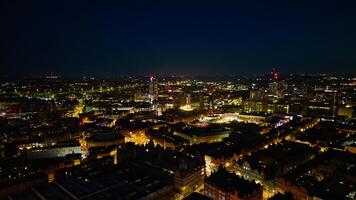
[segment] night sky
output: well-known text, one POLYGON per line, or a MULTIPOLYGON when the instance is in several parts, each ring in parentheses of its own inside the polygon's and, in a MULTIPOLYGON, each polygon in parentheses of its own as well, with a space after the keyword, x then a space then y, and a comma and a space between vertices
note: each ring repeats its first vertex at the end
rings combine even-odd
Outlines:
POLYGON ((144 75, 167 74, 215 75, 267 73, 274 67, 284 73, 312 73, 319 72, 356 73, 356 1, 301 1, 273 1, 273 3, 262 3, 270 1, 243 1, 246 3, 235 3, 218 1, 201 3, 190 1, 141 1, 126 0, 122 1, 88 1, 73 0, 69 1, 9 0, 0 0, 0 66, 2 75, 45 75, 50 73, 69 76, 76 75, 144 75))

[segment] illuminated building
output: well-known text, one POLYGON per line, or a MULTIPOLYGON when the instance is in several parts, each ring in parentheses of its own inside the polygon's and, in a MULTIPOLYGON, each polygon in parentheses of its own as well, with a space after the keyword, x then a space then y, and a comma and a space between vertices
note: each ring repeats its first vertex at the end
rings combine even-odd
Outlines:
POLYGON ((245 100, 244 103, 244 112, 249 113, 265 113, 267 112, 266 107, 266 105, 264 101, 260 100, 245 100))
POLYGON ((158 83, 157 79, 152 76, 151 75, 149 82, 149 91, 148 98, 150 103, 154 103, 152 102, 158 99, 158 83))
POLYGON ((93 147, 89 149, 88 158, 91 159, 91 158, 96 159, 100 159, 107 156, 111 156, 113 159, 113 163, 116 164, 117 164, 117 146, 109 146, 107 147, 93 147))
POLYGON ((230 131, 231 130, 229 130, 217 125, 215 126, 216 125, 212 126, 202 127, 188 126, 178 127, 174 133, 174 134, 179 136, 187 140, 192 144, 207 143, 213 143, 222 141, 225 138, 229 137, 230 131))
POLYGON ((243 103, 243 111, 247 113, 266 113, 267 111, 267 97, 265 92, 263 91, 251 91, 250 94, 249 99, 245 100, 243 103))
POLYGON ((57 145, 48 147, 40 148, 35 148, 28 151, 26 153, 28 159, 40 159, 47 158, 64 157, 71 154, 78 154, 82 155, 82 151, 79 143, 77 142, 68 142, 64 143, 58 143, 57 145))
POLYGON ((186 101, 185 102, 187 105, 191 104, 191 94, 187 93, 189 94, 186 94, 186 101))
POLYGON ((284 141, 277 145, 272 145, 266 149, 262 149, 239 161, 240 164, 238 164, 236 169, 248 179, 250 180, 253 179, 261 181, 275 178, 276 176, 285 174, 290 171, 294 169, 298 166, 314 158, 318 153, 320 149, 316 147, 315 148, 309 147, 309 145, 292 142, 286 142, 284 141), (278 154, 274 152, 279 152, 278 154))
POLYGON ((57 173, 57 177, 53 183, 31 185, 32 188, 20 194, 12 193, 9 199, 23 199, 23 197, 29 196, 33 199, 118 199, 145 199, 149 200, 158 199, 164 199, 165 195, 172 192, 174 188, 170 177, 160 170, 148 165, 144 165, 143 163, 128 163, 115 165, 107 164, 111 159, 103 158, 102 159, 88 162, 84 164, 68 169, 63 170, 57 173), (81 178, 77 178, 79 173, 81 178))
POLYGON ((293 194, 294 199, 354 199, 356 193, 354 189, 355 183, 353 172, 352 171, 356 162, 356 158, 354 154, 347 152, 336 150, 329 150, 320 155, 319 157, 310 162, 306 165, 283 176, 277 179, 276 184, 277 190, 282 193, 288 192, 293 194))
POLYGON ((174 185, 180 192, 184 196, 193 192, 201 190, 204 184, 204 166, 202 165, 193 165, 189 163, 188 163, 184 160, 182 160, 178 168, 174 173, 174 185))
POLYGON ((188 104, 188 105, 181 106, 180 109, 184 111, 191 111, 195 109, 191 107, 192 106, 188 104))
POLYGON ((314 116, 327 116, 331 117, 334 116, 335 111, 334 110, 334 106, 332 102, 330 101, 318 101, 314 100, 308 102, 308 106, 307 107, 308 111, 307 111, 309 115, 314 116))
POLYGON ((205 161, 205 172, 207 176, 209 176, 220 167, 221 167, 224 162, 225 161, 219 158, 216 158, 209 155, 205 155, 204 157, 205 161))
POLYGON ((261 124, 265 124, 268 117, 268 115, 263 115, 249 114, 229 113, 223 113, 225 114, 211 115, 200 118, 200 122, 207 123, 212 123, 225 124, 230 123, 234 121, 250 123, 261 124))
POLYGON ((232 173, 227 172, 224 168, 219 168, 218 170, 205 179, 204 184, 205 182, 204 189, 204 194, 211 198, 215 200, 227 199, 232 200, 262 200, 262 196, 263 190, 260 184, 257 184, 254 182, 246 180, 232 173))
POLYGON ((173 133, 170 127, 164 126, 162 126, 162 127, 154 129, 148 129, 145 133, 145 135, 149 138, 154 141, 154 143, 159 145, 163 147, 170 148, 174 148, 182 146, 189 144, 189 141, 183 138, 173 134, 173 133))
POLYGON ((267 109, 267 113, 271 113, 288 114, 289 112, 289 105, 284 103, 270 103, 266 106, 268 107, 267 109))
POLYGON ((338 116, 344 116, 348 118, 351 118, 353 114, 353 112, 352 114, 353 110, 352 106, 347 105, 345 106, 339 106, 338 111, 338 116))

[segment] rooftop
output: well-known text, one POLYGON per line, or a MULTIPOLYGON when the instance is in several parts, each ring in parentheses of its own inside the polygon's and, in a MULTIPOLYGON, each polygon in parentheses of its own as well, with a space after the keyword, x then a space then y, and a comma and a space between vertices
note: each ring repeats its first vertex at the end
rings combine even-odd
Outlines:
POLYGON ((246 180, 234 174, 229 172, 222 168, 220 168, 215 172, 213 173, 208 177, 205 180, 206 183, 213 185, 221 189, 226 192, 234 193, 237 191, 239 197, 242 198, 247 196, 251 194, 256 191, 258 191, 261 189, 261 185, 251 181, 246 180))

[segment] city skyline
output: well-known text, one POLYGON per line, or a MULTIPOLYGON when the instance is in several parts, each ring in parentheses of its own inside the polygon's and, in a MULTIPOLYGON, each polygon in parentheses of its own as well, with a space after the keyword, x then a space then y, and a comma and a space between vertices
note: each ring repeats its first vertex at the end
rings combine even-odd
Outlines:
POLYGON ((356 138, 355 77, 330 75, 281 76, 279 71, 274 70, 264 76, 224 77, 210 77, 206 78, 137 76, 133 77, 101 78, 86 77, 68 78, 53 76, 0 80, 0 198, 12 200, 41 199, 69 199, 115 199, 210 200, 233 199, 262 200, 355 199, 356 138))
POLYGON ((123 1, 45 0, 26 1, 16 0, 0 0, 0 200, 262 200, 356 200, 356 1, 234 1, 230 2, 190 1, 147 1, 127 0, 123 1))

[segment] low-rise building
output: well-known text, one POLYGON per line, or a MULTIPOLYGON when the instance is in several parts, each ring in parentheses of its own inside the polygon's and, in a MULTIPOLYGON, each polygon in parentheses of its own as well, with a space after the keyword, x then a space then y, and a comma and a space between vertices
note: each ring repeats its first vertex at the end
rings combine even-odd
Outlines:
POLYGON ((246 180, 241 177, 229 172, 222 168, 219 168, 218 170, 205 179, 204 194, 211 198, 215 200, 222 200, 220 199, 229 200, 262 200, 263 189, 261 185, 254 182, 246 180))

